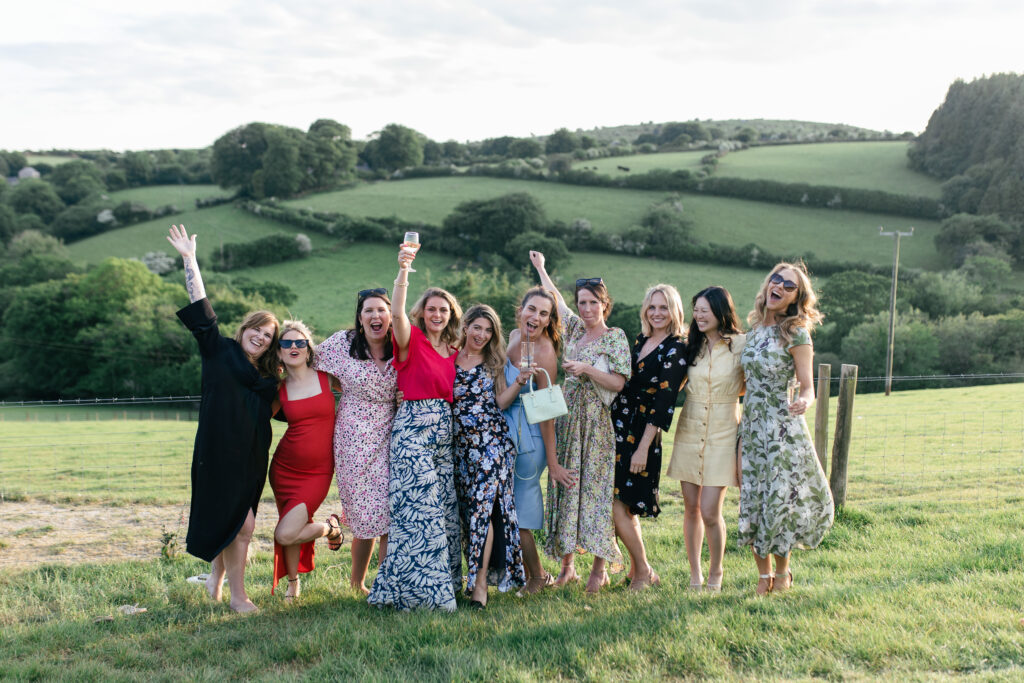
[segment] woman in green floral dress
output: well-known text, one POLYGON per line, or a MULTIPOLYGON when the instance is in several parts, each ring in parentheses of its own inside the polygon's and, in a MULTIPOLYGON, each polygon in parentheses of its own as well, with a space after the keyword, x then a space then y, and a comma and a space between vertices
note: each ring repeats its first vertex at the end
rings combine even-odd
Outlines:
POLYGON ((810 329, 823 319, 816 305, 818 301, 802 264, 778 263, 763 283, 747 321, 751 325, 740 360, 746 377, 746 395, 739 433, 742 464, 738 541, 739 545, 751 545, 760 575, 756 591, 759 595, 787 590, 794 581, 788 558, 793 548, 816 548, 833 522, 834 506, 828 483, 819 463, 803 416, 814 399, 810 329), (799 385, 790 387, 794 376, 799 385))
POLYGON ((556 449, 558 465, 568 471, 577 484, 566 486, 549 475, 549 499, 546 511, 547 554, 561 559, 562 567, 554 585, 559 586, 578 580, 574 560, 575 553, 593 553, 594 559, 586 588, 588 593, 596 593, 609 582, 605 564, 621 565, 622 557, 616 541, 613 520, 615 438, 609 406, 632 372, 630 347, 623 330, 605 325, 612 303, 601 277, 576 281, 575 302, 580 315, 572 313, 545 270, 543 253, 531 251, 530 256, 544 286, 557 294, 559 314, 564 322, 565 355, 563 362, 565 373, 564 390, 568 414, 556 420, 556 449))

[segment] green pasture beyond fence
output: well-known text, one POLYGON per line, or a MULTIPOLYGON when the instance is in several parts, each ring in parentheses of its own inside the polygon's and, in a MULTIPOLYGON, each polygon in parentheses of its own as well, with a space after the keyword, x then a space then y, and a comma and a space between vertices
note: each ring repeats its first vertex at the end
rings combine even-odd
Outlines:
MULTIPOLYGON (((854 401, 847 504, 944 499, 965 502, 989 495, 1019 491, 1024 483, 1024 408, 1021 383, 897 392, 888 398, 881 394, 859 394, 854 401)), ((145 404, 141 398, 136 405, 0 405, 0 501, 36 499, 50 502, 181 505, 188 497, 188 478, 198 404, 194 400, 145 404)), ((836 407, 833 397, 828 442, 832 444, 836 407)), ((274 422, 275 444, 285 429, 284 423, 274 422)), ((675 491, 675 483, 665 479, 663 491, 675 491)), ((675 428, 665 439, 671 445, 675 428)), ((671 448, 666 448, 666 467, 671 448)), ((814 429, 812 414, 808 425, 814 429)))

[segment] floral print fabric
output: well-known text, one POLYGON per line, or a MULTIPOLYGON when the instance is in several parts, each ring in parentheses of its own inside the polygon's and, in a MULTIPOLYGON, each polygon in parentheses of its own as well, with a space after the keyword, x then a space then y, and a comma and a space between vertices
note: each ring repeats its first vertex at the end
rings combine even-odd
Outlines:
POLYGON ((389 443, 395 414, 396 372, 390 363, 381 371, 372 359, 362 360, 351 357, 349 351, 354 331, 339 331, 323 342, 316 349, 314 367, 335 377, 341 386, 341 396, 337 406, 333 444, 336 482, 342 507, 342 520, 351 530, 354 538, 369 539, 388 533, 389 523, 388 500, 389 462, 389 443))
MULTIPOLYGON (((589 378, 567 376, 562 387, 569 413, 556 420, 556 445, 558 462, 561 466, 578 472, 578 484, 568 489, 549 479, 545 551, 555 559, 574 552, 589 553, 620 565, 622 557, 615 539, 612 517, 614 474, 615 440, 609 408, 601 401, 589 378)), ((565 309, 561 309, 565 322, 565 340, 567 351, 574 350, 578 361, 594 365, 602 355, 607 359, 609 370, 629 378, 631 373, 630 348, 624 332, 618 328, 610 328, 601 337, 587 344, 578 344, 586 332, 582 319, 565 309)))
POLYGON ((611 416, 615 433, 615 464, 614 497, 624 503, 633 515, 657 517, 660 512, 659 499, 659 488, 662 459, 662 432, 670 429, 679 388, 686 376, 686 364, 683 354, 685 344, 680 337, 668 337, 641 359, 639 355, 648 338, 640 334, 634 344, 632 354, 632 375, 611 406, 611 416), (630 473, 630 462, 649 423, 659 428, 649 448, 646 469, 638 473, 630 473))
POLYGON ((454 423, 455 481, 462 518, 468 573, 466 591, 472 592, 482 559, 489 524, 493 522, 492 547, 487 575, 488 584, 496 585, 502 593, 525 584, 525 576, 513 493, 513 470, 515 465, 516 449, 509 435, 506 422, 496 403, 494 381, 480 363, 469 371, 456 366, 453 409, 454 423))
POLYGON ((803 416, 793 416, 788 413, 787 383, 795 373, 794 362, 788 350, 794 346, 811 343, 809 332, 802 328, 797 330, 791 343, 785 346, 776 326, 754 328, 748 334, 741 358, 747 389, 739 435, 742 441, 742 484, 740 494, 738 545, 752 545, 758 556, 787 555, 794 548, 815 548, 833 523, 834 505, 829 486, 818 460, 803 416))
MULTIPOLYGON (((391 522, 386 556, 373 583, 367 603, 379 606, 390 605, 403 610, 419 607, 452 611, 456 608, 450 559, 453 555, 462 569, 458 542, 450 548, 442 479, 444 474, 437 469, 437 460, 451 461, 452 418, 450 405, 443 398, 402 402, 395 419, 391 442, 389 497, 391 522)), ((452 477, 450 465, 446 476, 452 477)))

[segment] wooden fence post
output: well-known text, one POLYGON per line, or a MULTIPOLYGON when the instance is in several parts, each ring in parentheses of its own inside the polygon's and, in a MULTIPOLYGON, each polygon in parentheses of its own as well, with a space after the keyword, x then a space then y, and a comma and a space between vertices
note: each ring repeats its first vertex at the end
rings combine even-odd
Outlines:
POLYGON ((824 472, 828 474, 828 426, 831 371, 831 365, 823 363, 818 366, 817 398, 815 420, 815 431, 814 442, 817 455, 824 472))
POLYGON ((830 482, 830 486, 836 506, 842 506, 846 500, 847 480, 849 449, 852 430, 853 407, 857 380, 858 366, 854 365, 843 364, 841 368, 840 386, 838 395, 835 433, 832 451, 832 464, 830 482))

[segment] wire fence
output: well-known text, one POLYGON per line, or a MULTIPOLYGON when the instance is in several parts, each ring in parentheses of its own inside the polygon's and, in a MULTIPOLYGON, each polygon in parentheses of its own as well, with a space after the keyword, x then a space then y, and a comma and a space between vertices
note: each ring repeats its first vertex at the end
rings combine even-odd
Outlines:
MULTIPOLYGON (((188 498, 189 474, 199 402, 199 396, 168 396, 34 401, 0 401, 0 502, 33 500, 74 504, 179 505, 188 498)), ((1012 382, 998 386, 980 386, 948 392, 894 392, 889 398, 873 392, 856 396, 849 464, 848 502, 912 503, 938 497, 961 502, 1003 491, 1018 491, 1024 483, 1024 392, 1018 384, 1024 375, 985 375, 894 377, 896 381, 946 381, 950 379, 1012 382)), ((858 389, 877 386, 879 378, 869 377, 858 380, 858 389)), ((274 421, 275 443, 286 427, 274 421)))

